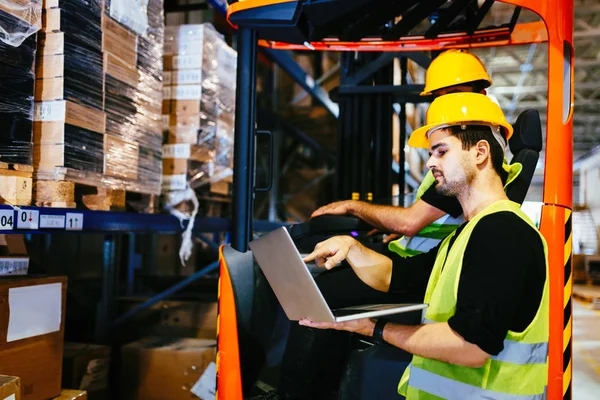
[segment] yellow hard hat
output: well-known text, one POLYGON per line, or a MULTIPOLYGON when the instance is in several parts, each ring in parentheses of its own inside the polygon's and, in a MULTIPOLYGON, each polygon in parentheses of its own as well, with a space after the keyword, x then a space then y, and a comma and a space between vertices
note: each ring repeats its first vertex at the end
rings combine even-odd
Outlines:
POLYGON ((507 143, 513 132, 513 128, 506 120, 501 108, 488 97, 485 95, 477 93, 454 93, 438 97, 431 104, 427 112, 426 125, 413 131, 408 141, 408 145, 417 148, 429 148, 429 135, 436 130, 451 126, 462 125, 486 125, 491 127, 493 132, 502 131, 502 135, 507 143))
POLYGON ((482 81, 486 82, 485 89, 493 83, 483 64, 478 57, 465 50, 453 49, 442 53, 432 61, 426 72, 425 87, 420 96, 431 95, 433 91, 452 86, 462 84, 478 81, 482 81))

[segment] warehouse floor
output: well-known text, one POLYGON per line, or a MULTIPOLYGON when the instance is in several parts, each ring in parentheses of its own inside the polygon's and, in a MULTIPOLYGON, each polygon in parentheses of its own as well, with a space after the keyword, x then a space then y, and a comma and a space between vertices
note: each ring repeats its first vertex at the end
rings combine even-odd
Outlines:
POLYGON ((575 300, 573 303, 573 336, 574 340, 573 351, 573 399, 578 400, 595 400, 599 398, 600 388, 600 311, 592 309, 591 303, 575 300))

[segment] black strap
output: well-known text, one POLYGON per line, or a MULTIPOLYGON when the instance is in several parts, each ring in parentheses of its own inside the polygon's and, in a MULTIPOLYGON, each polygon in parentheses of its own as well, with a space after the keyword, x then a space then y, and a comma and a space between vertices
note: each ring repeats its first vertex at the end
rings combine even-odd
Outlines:
POLYGON ((387 319, 379 318, 376 323, 374 329, 372 337, 373 341, 377 344, 381 344, 385 342, 383 339, 383 333, 385 325, 389 322, 387 319))

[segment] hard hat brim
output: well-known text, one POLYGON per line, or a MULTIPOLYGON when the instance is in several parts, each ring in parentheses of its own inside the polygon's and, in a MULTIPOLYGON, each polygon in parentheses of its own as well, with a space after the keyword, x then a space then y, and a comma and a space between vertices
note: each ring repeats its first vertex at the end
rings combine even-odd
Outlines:
POLYGON ((510 139, 513 133, 513 129, 512 125, 502 121, 485 121, 487 122, 479 121, 448 121, 450 122, 428 124, 413 131, 407 142, 408 145, 415 148, 429 148, 430 142, 427 134, 429 131, 438 127, 440 128, 464 124, 467 125, 489 125, 490 123, 500 126, 506 130, 506 140, 510 139))

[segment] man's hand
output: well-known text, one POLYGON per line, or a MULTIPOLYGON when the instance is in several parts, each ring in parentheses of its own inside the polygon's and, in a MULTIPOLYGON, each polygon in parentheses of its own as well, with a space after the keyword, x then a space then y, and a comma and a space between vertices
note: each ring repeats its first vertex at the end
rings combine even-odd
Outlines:
POLYGON ((331 329, 347 331, 357 333, 369 337, 373 335, 374 328, 375 326, 375 322, 368 318, 364 318, 366 319, 361 319, 343 322, 313 322, 309 320, 305 319, 299 321, 300 326, 301 325, 319 329, 331 329))
POLYGON ((329 270, 346 259, 350 250, 355 243, 357 243, 356 240, 349 236, 336 236, 317 244, 314 251, 302 259, 306 262, 314 261, 318 267, 323 267, 329 270))
POLYGON ((336 215, 341 215, 350 214, 352 204, 356 201, 350 200, 340 201, 331 203, 321 207, 316 210, 312 213, 311 218, 317 217, 318 216, 327 214, 336 215))

